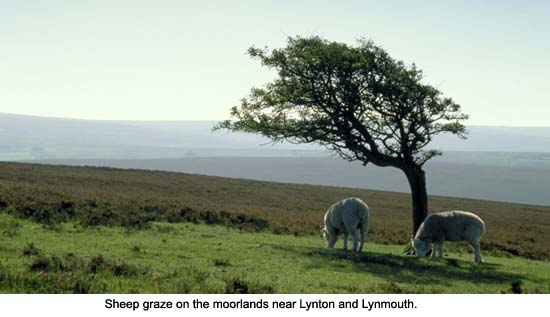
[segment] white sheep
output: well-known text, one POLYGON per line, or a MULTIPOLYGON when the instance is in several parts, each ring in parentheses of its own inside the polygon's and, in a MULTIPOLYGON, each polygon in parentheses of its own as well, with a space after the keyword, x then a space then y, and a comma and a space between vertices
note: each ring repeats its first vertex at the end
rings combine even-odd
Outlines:
POLYGON ((478 263, 482 262, 479 242, 485 231, 485 225, 483 220, 478 216, 470 212, 462 211, 450 211, 430 214, 420 226, 412 242, 413 247, 417 256, 423 256, 430 250, 432 242, 435 246, 433 251, 431 257, 443 257, 443 245, 445 240, 450 241, 468 241, 474 250, 474 261, 478 263))
POLYGON ((363 201, 357 198, 347 198, 332 205, 327 211, 324 217, 324 222, 325 226, 321 229, 323 236, 327 242, 327 248, 333 248, 340 234, 344 234, 344 242, 343 249, 347 251, 347 244, 350 233, 353 239, 352 251, 362 251, 368 227, 369 217, 369 208, 363 201))

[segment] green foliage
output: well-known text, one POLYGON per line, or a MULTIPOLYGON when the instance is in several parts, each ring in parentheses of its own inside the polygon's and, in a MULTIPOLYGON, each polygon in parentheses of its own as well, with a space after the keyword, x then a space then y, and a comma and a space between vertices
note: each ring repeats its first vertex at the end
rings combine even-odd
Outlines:
POLYGON ((226 285, 225 288, 225 294, 257 294, 272 293, 276 293, 275 289, 271 286, 267 285, 261 285, 257 283, 250 283, 241 279, 240 277, 230 277, 225 280, 226 285))
MULTIPOLYGON (((27 220, 19 220, 21 224, 20 235, 4 239, 0 253, 0 292, 5 293, 273 293, 509 293, 550 293, 550 262, 529 260, 517 257, 500 257, 484 254, 485 264, 473 264, 471 253, 448 252, 445 259, 419 258, 403 255, 401 246, 373 244, 369 241, 365 246, 365 252, 357 254, 336 249, 325 249, 323 240, 316 236, 276 235, 264 232, 248 232, 216 225, 182 223, 178 224, 157 223, 151 228, 131 231, 118 227, 76 227, 72 224, 61 224, 59 230, 55 232, 27 220), (31 238, 36 241, 33 248, 40 250, 36 255, 21 256, 21 250, 27 249, 31 238), (175 229, 168 232, 159 232, 153 228, 158 225, 171 226, 175 229), (132 251, 134 245, 140 245, 140 253, 132 251)), ((13 219, 12 215, 0 214, 0 221, 13 219)))
POLYGON ((71 252, 65 254, 61 257, 56 255, 38 254, 34 257, 28 267, 30 271, 37 272, 80 272, 84 274, 88 273, 95 274, 107 272, 115 276, 125 276, 130 277, 148 273, 148 269, 132 264, 121 258, 110 260, 105 259, 101 254, 92 257, 89 260, 78 256, 71 252))
MULTIPOLYGON (((134 200, 120 201, 87 199, 77 196, 68 201, 64 192, 55 192, 54 196, 50 191, 41 191, 31 194, 34 190, 25 186, 8 189, 0 186, 0 201, 4 212, 24 218, 30 218, 37 222, 45 225, 51 229, 56 229, 56 225, 60 223, 75 220, 85 227, 102 226, 120 226, 130 229, 138 230, 150 227, 152 221, 185 222, 215 224, 221 224, 247 230, 265 230, 269 225, 267 221, 255 215, 223 211, 198 210, 173 202, 164 202, 160 205, 133 201, 134 200)), ((3 231, 3 235, 16 235, 18 228, 16 223, 10 225, 3 231)))
POLYGON ((102 282, 95 279, 95 278, 84 275, 52 274, 31 274, 5 270, 4 268, 0 267, 0 291, 14 293, 70 293, 83 294, 92 293, 106 293, 106 285, 102 282))
MULTIPOLYGON (((4 236, 10 237, 14 237, 18 235, 21 226, 19 222, 16 220, 12 220, 6 223, 0 223, 1 233, 4 236)), ((4 206, 4 211, 8 211, 12 209, 10 206, 4 206)))
POLYGON ((371 41, 359 40, 357 46, 328 41, 318 36, 289 38, 286 47, 274 50, 249 48, 249 55, 277 72, 277 78, 261 88, 253 88, 249 96, 243 99, 240 106, 231 108, 232 120, 221 122, 214 128, 262 134, 276 142, 284 140, 299 143, 317 143, 325 146, 348 160, 357 160, 382 166, 391 166, 402 168, 413 165, 421 166, 432 157, 441 153, 434 150, 424 150, 434 135, 445 132, 464 137, 466 132, 462 123, 467 117, 452 99, 444 97, 439 90, 422 82, 422 72, 414 65, 408 66, 392 57, 383 49, 371 41))
POLYGON ((29 242, 25 247, 23 250, 23 255, 26 256, 34 256, 39 254, 40 252, 40 251, 35 245, 33 242, 29 242))
POLYGON ((229 266, 230 264, 229 260, 225 259, 214 259, 213 263, 215 267, 216 266, 229 266))

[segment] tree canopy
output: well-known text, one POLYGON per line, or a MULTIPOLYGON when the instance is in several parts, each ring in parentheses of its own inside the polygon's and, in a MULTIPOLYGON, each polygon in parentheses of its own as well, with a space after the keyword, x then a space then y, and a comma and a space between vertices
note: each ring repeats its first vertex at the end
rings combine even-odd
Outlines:
POLYGON ((411 188, 413 207, 413 233, 417 230, 427 214, 428 203, 424 171, 422 167, 427 161, 442 152, 427 148, 433 136, 442 133, 451 133, 465 138, 466 131, 462 121, 468 118, 461 111, 461 107, 434 87, 424 83, 422 72, 413 64, 409 66, 393 58, 383 49, 370 41, 362 39, 354 46, 325 40, 319 37, 289 38, 286 47, 272 50, 252 47, 248 51, 249 55, 277 72, 275 79, 260 88, 253 88, 248 96, 242 99, 241 104, 231 109, 231 119, 219 123, 215 128, 262 134, 275 142, 286 140, 293 143, 315 143, 323 145, 347 160, 399 168, 405 173, 411 188))
POLYGON ((236 131, 259 133, 276 142, 284 140, 295 143, 320 143, 348 160, 358 160, 366 164, 371 161, 374 165, 399 167, 411 163, 420 166, 440 152, 436 150, 424 150, 434 135, 444 132, 465 136, 465 127, 460 122, 468 117, 460 111, 460 106, 450 98, 445 98, 439 90, 422 82, 422 72, 415 65, 407 66, 401 61, 395 60, 383 49, 371 41, 359 40, 357 46, 350 46, 342 43, 332 42, 317 37, 301 38, 289 38, 286 48, 271 50, 251 47, 248 51, 250 56, 260 60, 263 65, 275 69, 279 76, 261 88, 253 88, 249 96, 242 100, 240 107, 233 107, 231 111, 233 121, 229 120, 219 123, 216 128, 225 128, 236 131))

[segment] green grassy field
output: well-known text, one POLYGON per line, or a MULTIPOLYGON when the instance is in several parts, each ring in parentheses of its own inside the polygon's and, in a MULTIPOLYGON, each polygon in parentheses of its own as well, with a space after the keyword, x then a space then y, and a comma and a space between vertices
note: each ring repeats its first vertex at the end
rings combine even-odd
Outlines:
POLYGON ((402 254, 402 247, 367 243, 365 252, 360 254, 325 248, 321 238, 310 236, 277 235, 263 232, 252 232, 216 225, 182 223, 176 224, 154 223, 150 229, 130 230, 118 227, 102 227, 84 228, 74 223, 63 224, 54 230, 4 214, 0 214, 0 230, 12 232, 3 236, 0 252, 2 256, 0 263, 0 291, 5 292, 35 292, 56 293, 60 292, 157 293, 274 293, 509 293, 513 292, 550 293, 550 262, 528 260, 516 257, 498 257, 486 255, 484 264, 478 266, 472 262, 472 254, 451 252, 446 259, 413 258, 402 254))
POLYGON ((410 233, 410 200, 407 194, 334 187, 284 184, 164 172, 83 167, 69 167, 11 163, 0 164, 0 292, 65 293, 319 293, 520 293, 550 293, 550 207, 514 204, 430 196, 431 211, 457 209, 475 211, 486 221, 487 232, 482 241, 482 252, 486 263, 475 266, 470 248, 460 243, 446 243, 446 259, 413 258, 402 253, 410 233), (327 249, 318 232, 325 210, 331 203, 348 196, 358 196, 370 204, 372 221, 367 238, 366 253, 359 254, 327 249))

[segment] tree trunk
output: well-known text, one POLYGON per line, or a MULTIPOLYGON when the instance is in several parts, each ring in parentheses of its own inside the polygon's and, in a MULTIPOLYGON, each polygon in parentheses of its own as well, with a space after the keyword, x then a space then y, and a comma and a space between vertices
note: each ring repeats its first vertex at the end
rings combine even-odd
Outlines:
POLYGON ((425 172, 419 167, 414 165, 403 169, 407 177, 410 186, 412 199, 413 232, 413 236, 415 235, 419 227, 422 223, 426 217, 428 213, 428 198, 426 186, 425 176, 425 172))

